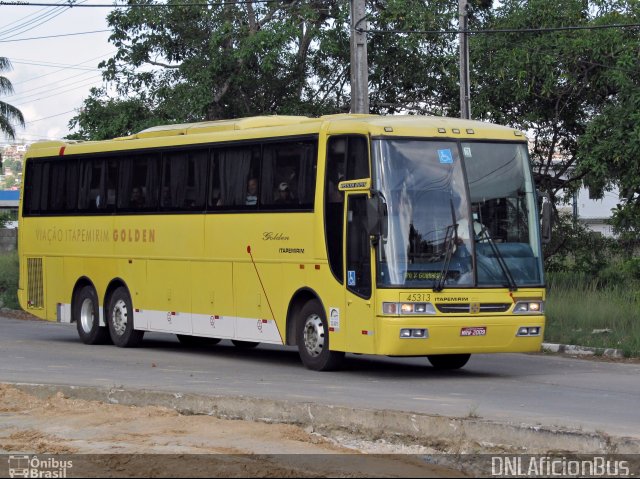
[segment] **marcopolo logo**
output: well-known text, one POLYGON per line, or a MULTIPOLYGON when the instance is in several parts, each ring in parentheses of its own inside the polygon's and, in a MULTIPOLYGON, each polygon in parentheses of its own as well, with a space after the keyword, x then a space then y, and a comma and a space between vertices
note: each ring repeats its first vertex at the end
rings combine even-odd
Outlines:
POLYGON ((69 460, 62 460, 58 458, 52 457, 41 459, 36 456, 20 455, 12 455, 8 457, 9 477, 14 478, 64 478, 68 477, 68 472, 73 466, 73 461, 69 460))

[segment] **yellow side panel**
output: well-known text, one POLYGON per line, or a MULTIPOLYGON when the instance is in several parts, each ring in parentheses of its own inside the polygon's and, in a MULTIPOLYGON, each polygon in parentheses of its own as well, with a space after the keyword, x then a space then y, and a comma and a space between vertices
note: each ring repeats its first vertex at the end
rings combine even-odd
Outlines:
POLYGON ((146 286, 147 294, 154 297, 149 303, 151 307, 141 309, 150 309, 165 313, 164 315, 158 314, 154 315, 150 321, 149 325, 152 329, 180 333, 191 333, 191 284, 190 261, 149 260, 147 264, 148 277, 146 286), (174 315, 170 313, 182 313, 174 315))
MULTIPOLYGON (((197 315, 212 316, 235 316, 232 274, 232 263, 228 262, 217 261, 215 262, 193 262, 191 268, 192 311, 197 315)), ((196 324, 196 321, 206 321, 206 318, 194 319, 193 330, 215 335, 215 324, 196 324)))
MULTIPOLYGON (((239 322, 250 322, 250 327, 256 323, 253 319, 276 319, 281 339, 284 341, 286 326, 286 308, 283 308, 282 289, 273 287, 277 284, 276 278, 282 278, 282 266, 278 264, 264 264, 255 265, 251 263, 234 263, 233 268, 233 279, 236 296, 236 312, 239 322), (261 278, 265 286, 264 291, 260 283, 261 278), (259 279, 256 269, 260 275, 259 279)), ((242 330, 239 324, 238 331, 242 330)))

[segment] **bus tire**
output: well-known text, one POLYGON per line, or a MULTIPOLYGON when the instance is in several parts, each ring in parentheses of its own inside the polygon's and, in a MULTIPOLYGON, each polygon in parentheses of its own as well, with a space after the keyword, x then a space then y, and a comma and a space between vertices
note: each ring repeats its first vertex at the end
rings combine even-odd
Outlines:
POLYGON ((318 300, 313 299, 307 302, 300 311, 298 318, 298 326, 296 329, 297 343, 300 357, 304 365, 309 369, 319 371, 328 371, 338 369, 343 361, 345 352, 331 351, 329 341, 329 330, 326 316, 321 304, 318 300))
POLYGON ((78 334, 82 342, 89 345, 102 344, 110 342, 110 337, 108 327, 101 327, 99 323, 99 312, 98 297, 95 289, 91 286, 87 285, 82 288, 75 297, 72 312, 72 320, 76 322, 78 334))
POLYGON ((239 340, 231 340, 232 344, 237 347, 243 349, 251 349, 256 347, 260 344, 259 342, 255 342, 239 340))
POLYGON ((195 336, 188 335, 176 334, 177 337, 180 343, 186 346, 212 346, 218 344, 221 340, 220 338, 216 338, 195 336))
POLYGON ((130 296, 126 288, 121 286, 116 289, 110 297, 107 311, 109 331, 113 342, 116 346, 125 348, 138 346, 143 338, 144 331, 134 330, 134 313, 130 296))
POLYGON ((453 370, 462 368, 466 365, 471 355, 469 354, 451 354, 449 355, 433 355, 427 356, 428 360, 435 369, 442 370, 453 370))

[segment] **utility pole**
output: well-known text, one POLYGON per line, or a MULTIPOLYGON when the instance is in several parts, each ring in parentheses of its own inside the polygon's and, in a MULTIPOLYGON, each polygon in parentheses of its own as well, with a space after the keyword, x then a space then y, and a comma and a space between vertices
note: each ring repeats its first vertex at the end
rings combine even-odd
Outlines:
POLYGON ((458 0, 459 10, 459 46, 460 66, 459 70, 460 80, 460 116, 464 119, 471 119, 470 89, 469 55, 468 34, 468 4, 468 0, 458 0))
POLYGON ((367 45, 366 33, 356 31, 356 27, 361 28, 366 30, 368 25, 365 19, 366 13, 365 4, 365 0, 351 0, 351 26, 350 47, 351 69, 351 113, 369 113, 368 76, 367 45))

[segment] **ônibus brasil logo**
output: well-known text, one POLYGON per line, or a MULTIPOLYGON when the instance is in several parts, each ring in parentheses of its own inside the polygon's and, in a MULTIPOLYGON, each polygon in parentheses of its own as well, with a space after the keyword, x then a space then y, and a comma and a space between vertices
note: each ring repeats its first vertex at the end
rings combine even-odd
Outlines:
POLYGON ((9 478, 66 478, 69 469, 73 468, 73 461, 67 460, 63 460, 53 457, 49 457, 45 459, 41 459, 36 456, 22 455, 12 455, 8 457, 9 474, 9 478))

